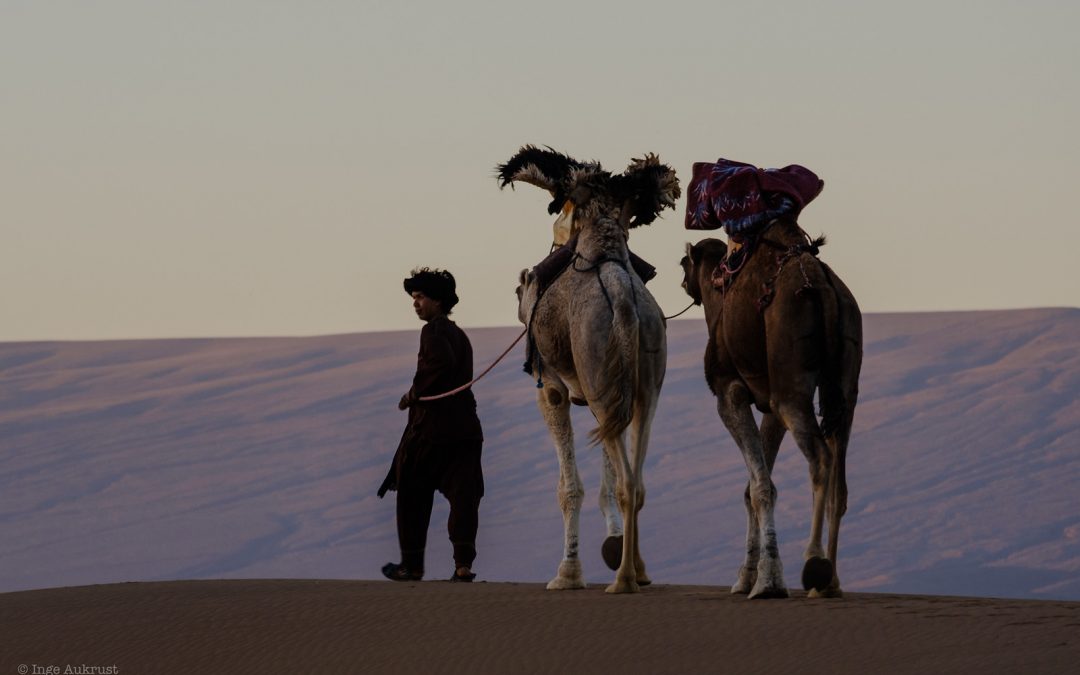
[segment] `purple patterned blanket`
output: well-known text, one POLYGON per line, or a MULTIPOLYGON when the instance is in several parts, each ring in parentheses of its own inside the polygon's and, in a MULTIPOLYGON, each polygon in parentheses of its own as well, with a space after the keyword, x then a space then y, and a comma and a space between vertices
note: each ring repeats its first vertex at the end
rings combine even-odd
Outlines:
POLYGON ((781 216, 796 218, 801 210, 821 192, 825 183, 810 170, 800 165, 792 165, 779 169, 761 169, 752 165, 721 158, 714 162, 700 162, 693 165, 692 176, 687 192, 686 229, 724 229, 728 235, 739 235, 781 216))

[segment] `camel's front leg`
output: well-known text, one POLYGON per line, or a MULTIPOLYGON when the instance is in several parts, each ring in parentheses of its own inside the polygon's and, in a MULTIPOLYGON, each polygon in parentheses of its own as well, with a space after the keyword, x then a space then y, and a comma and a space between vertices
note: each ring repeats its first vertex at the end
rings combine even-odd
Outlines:
POLYGON ((573 438, 573 431, 570 418, 568 393, 565 387, 552 377, 548 377, 543 389, 538 392, 538 406, 544 418, 556 447, 560 471, 558 490, 558 501, 563 514, 564 526, 564 544, 563 557, 556 576, 547 585, 548 590, 580 589, 585 587, 579 552, 579 516, 584 493, 584 487, 577 470, 573 438))
MULTIPOLYGON (((748 594, 754 586, 757 576, 757 567, 760 557, 760 531, 755 509, 751 506, 750 493, 752 481, 748 481, 744 494, 744 503, 747 514, 746 555, 735 584, 731 588, 732 594, 748 594)), ((762 418, 760 431, 766 464, 771 476, 772 469, 786 430, 779 418, 772 414, 766 413, 762 418)))
MULTIPOLYGON (((776 491, 771 478, 771 461, 751 412, 749 393, 741 382, 731 382, 715 390, 722 393, 718 401, 718 410, 722 420, 739 447, 750 474, 750 480, 745 497, 748 514, 747 554, 736 584, 732 589, 733 593, 749 592, 749 598, 788 597, 783 575, 774 522, 776 491)), ((777 433, 771 421, 768 426, 770 444, 775 443, 777 448, 783 433, 777 433)), ((775 461, 775 449, 770 458, 775 461)))

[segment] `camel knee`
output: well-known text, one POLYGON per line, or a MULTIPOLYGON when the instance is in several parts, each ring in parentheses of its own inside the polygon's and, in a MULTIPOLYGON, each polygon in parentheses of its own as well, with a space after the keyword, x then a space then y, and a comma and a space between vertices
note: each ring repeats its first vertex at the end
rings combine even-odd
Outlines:
POLYGON ((774 484, 771 480, 767 479, 752 485, 748 485, 746 494, 750 508, 755 511, 766 510, 771 510, 776 502, 777 494, 777 490, 774 484))
POLYGON ((638 509, 643 497, 642 491, 628 486, 618 486, 616 489, 616 499, 619 507, 622 512, 627 513, 632 507, 635 511, 638 509))
POLYGON ((558 500, 561 510, 565 512, 574 511, 580 511, 585 492, 582 482, 578 481, 569 487, 561 481, 557 493, 558 500))
POLYGON ((565 398, 561 391, 553 387, 547 387, 542 391, 547 404, 553 407, 562 407, 565 403, 565 398))
POLYGON ((720 387, 718 396, 721 407, 734 407, 738 408, 747 407, 752 404, 750 393, 746 385, 737 380, 728 382, 720 387))
POLYGON ((815 489, 824 489, 828 484, 831 472, 831 468, 825 458, 819 456, 818 458, 811 458, 809 462, 809 475, 811 482, 815 489))

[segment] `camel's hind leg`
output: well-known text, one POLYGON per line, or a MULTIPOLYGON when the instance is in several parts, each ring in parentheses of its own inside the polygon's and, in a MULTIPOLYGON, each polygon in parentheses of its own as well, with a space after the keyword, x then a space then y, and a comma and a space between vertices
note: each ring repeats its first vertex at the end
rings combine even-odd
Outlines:
MULTIPOLYGON (((716 389, 721 394, 718 401, 718 410, 722 420, 741 450, 750 475, 749 496, 749 505, 753 513, 748 520, 757 529, 757 551, 748 551, 747 560, 757 557, 756 571, 753 585, 749 592, 749 598, 788 597, 778 547, 774 518, 776 492, 761 435, 755 423, 750 407, 750 397, 745 385, 736 380, 716 389)), ((748 549, 754 537, 748 536, 748 549)))
POLYGON ((645 502, 646 492, 643 471, 651 430, 651 426, 657 403, 657 397, 645 394, 638 397, 639 403, 630 427, 630 461, 633 471, 633 477, 636 482, 637 495, 632 526, 634 531, 633 542, 633 558, 636 574, 636 580, 639 586, 650 585, 651 581, 646 572, 646 567, 640 552, 639 520, 641 511, 645 502))
MULTIPOLYGON (((802 577, 803 587, 815 596, 826 591, 835 579, 834 558, 828 557, 822 545, 822 537, 825 514, 835 462, 833 451, 825 441, 812 408, 812 401, 802 399, 792 402, 782 402, 779 406, 779 412, 799 448, 807 458, 812 486, 812 511, 810 536, 804 554, 805 562, 802 577)), ((839 594, 839 584, 837 580, 835 591, 839 594)))
POLYGON ((829 437, 826 442, 830 452, 831 467, 829 489, 827 497, 827 513, 829 522, 828 560, 832 563, 832 577, 827 587, 821 590, 811 590, 811 596, 842 597, 837 567, 838 559, 838 538, 841 520, 847 509, 846 452, 853 420, 854 406, 852 405, 845 414, 843 422, 835 435, 829 437))
MULTIPOLYGON (((750 497, 752 481, 748 481, 744 494, 744 502, 747 513, 746 555, 735 583, 731 588, 731 594, 748 594, 755 585, 760 554, 760 530, 755 510, 752 506, 750 497)), ((782 423, 775 415, 766 413, 762 418, 760 431, 766 464, 771 476, 772 469, 786 430, 782 423)))
POLYGON ((580 589, 585 587, 579 552, 579 519, 584 490, 576 465, 573 434, 569 411, 569 397, 566 387, 552 377, 545 380, 545 387, 538 392, 538 406, 544 418, 556 447, 560 469, 558 489, 558 498, 564 521, 564 551, 557 575, 547 585, 548 590, 580 589))
POLYGON ((633 593, 639 590, 637 579, 637 514, 638 508, 637 503, 639 495, 637 476, 627 457, 624 439, 620 436, 603 440, 605 452, 614 466, 616 475, 616 496, 625 524, 621 558, 614 582, 605 589, 609 593, 633 593))
POLYGON ((607 566, 613 571, 619 568, 621 561, 623 538, 623 526, 616 496, 616 475, 614 467, 607 453, 603 453, 601 481, 600 487, 599 504, 606 526, 606 537, 603 543, 601 552, 602 558, 607 566))

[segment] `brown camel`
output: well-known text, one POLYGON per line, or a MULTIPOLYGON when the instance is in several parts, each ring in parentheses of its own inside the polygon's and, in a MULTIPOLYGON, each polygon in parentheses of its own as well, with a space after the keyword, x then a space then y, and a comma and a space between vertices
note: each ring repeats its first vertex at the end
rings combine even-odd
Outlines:
POLYGON ((585 490, 577 470, 569 407, 572 402, 588 405, 599 425, 590 436, 603 445, 605 457, 600 503, 607 524, 606 561, 617 573, 608 593, 634 592, 649 581, 640 553, 637 518, 645 500, 643 469, 651 426, 666 368, 666 339, 664 315, 632 265, 626 242, 629 229, 652 222, 663 208, 673 208, 680 191, 673 171, 652 155, 633 161, 623 174, 612 175, 595 163, 582 163, 553 151, 527 146, 497 170, 502 186, 522 181, 547 189, 553 198, 548 211, 557 215, 575 244, 566 267, 544 286, 537 274, 524 269, 518 289, 520 319, 528 326, 533 347, 528 367, 539 382, 537 402, 556 446, 560 467, 558 497, 564 520, 563 558, 548 590, 584 588, 578 549, 580 508, 585 490), (617 503, 626 528, 623 532, 613 502, 617 503), (629 453, 625 437, 630 430, 629 453))
POLYGON ((790 431, 809 463, 813 502, 810 534, 801 581, 811 596, 837 597, 842 595, 836 566, 839 526, 847 504, 845 458, 855 409, 862 355, 861 313, 851 291, 817 255, 824 238, 812 241, 796 222, 797 209, 743 229, 728 245, 714 238, 688 246, 682 261, 684 272, 683 287, 696 303, 704 305, 709 335, 705 358, 706 381, 717 398, 719 415, 741 450, 751 476, 744 495, 748 518, 746 556, 731 593, 748 593, 751 598, 787 597, 774 524, 776 490, 770 474, 785 431, 790 431), (827 554, 822 547, 822 527, 827 511, 829 534, 827 554), (820 424, 813 411, 816 392, 823 418, 820 424), (751 405, 763 413, 760 428, 755 424, 751 405))

